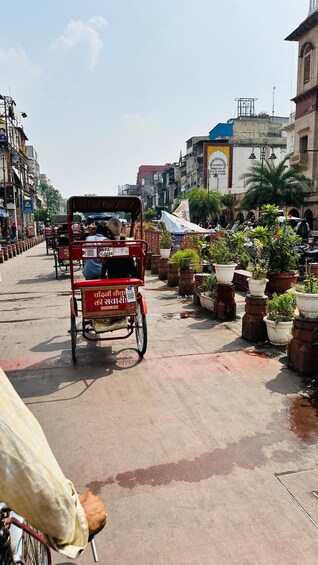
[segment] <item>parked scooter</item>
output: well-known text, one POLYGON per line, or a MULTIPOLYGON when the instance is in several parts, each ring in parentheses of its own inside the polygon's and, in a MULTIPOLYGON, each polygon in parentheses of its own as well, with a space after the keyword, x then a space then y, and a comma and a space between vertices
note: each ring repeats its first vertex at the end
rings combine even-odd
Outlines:
POLYGON ((308 263, 314 263, 318 262, 318 249, 312 250, 310 249, 308 244, 303 245, 295 247, 295 253, 299 253, 298 266, 299 273, 302 278, 306 277, 308 273, 308 263))

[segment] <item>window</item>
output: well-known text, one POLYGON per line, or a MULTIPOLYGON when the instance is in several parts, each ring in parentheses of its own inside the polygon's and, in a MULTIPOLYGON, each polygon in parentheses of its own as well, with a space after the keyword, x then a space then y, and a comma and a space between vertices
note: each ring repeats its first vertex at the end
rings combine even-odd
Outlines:
POLYGON ((307 151, 308 147, 308 136, 306 135, 300 137, 300 154, 304 154, 307 151))
POLYGON ((308 45, 307 45, 304 51, 304 83, 308 82, 310 80, 311 62, 311 47, 308 45))

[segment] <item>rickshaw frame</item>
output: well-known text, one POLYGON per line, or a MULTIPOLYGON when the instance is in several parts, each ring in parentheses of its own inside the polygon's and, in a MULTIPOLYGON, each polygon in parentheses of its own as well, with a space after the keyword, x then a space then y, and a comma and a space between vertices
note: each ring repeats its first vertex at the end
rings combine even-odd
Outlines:
POLYGON ((76 360, 77 333, 80 333, 85 340, 90 342, 126 339, 135 332, 138 352, 142 358, 147 349, 147 330, 146 317, 147 309, 145 300, 139 291, 139 287, 144 285, 144 280, 146 264, 147 244, 143 239, 143 217, 141 200, 135 196, 110 197, 94 196, 72 196, 67 202, 70 269, 72 296, 70 300, 70 316, 71 326, 70 331, 72 346, 72 357, 74 364, 76 360), (131 222, 129 240, 114 240, 108 239, 97 241, 74 240, 72 229, 73 218, 75 213, 104 213, 102 212, 114 213, 123 212, 131 214, 131 222), (80 260, 84 261, 93 257, 105 262, 111 260, 118 261, 122 258, 133 258, 136 263, 138 272, 136 277, 129 277, 112 279, 108 278, 102 278, 91 280, 75 280, 73 260, 80 260), (97 324, 116 319, 124 324, 126 334, 106 337, 102 333, 111 333, 117 329, 96 331, 97 324), (134 239, 137 219, 140 223, 140 239, 134 239), (81 313, 81 328, 77 327, 76 318, 81 313))
MULTIPOLYGON (((58 279, 58 273, 59 269, 63 274, 67 273, 69 266, 69 247, 68 243, 64 245, 59 245, 58 242, 59 237, 64 235, 68 237, 68 214, 57 214, 52 217, 52 243, 51 247, 53 252, 54 260, 55 277, 58 279), (62 232, 58 233, 55 231, 57 226, 65 226, 65 228, 62 232)), ((73 218, 73 223, 81 223, 81 216, 77 215, 79 216, 73 218)), ((80 267, 81 263, 77 263, 77 271, 80 267)))

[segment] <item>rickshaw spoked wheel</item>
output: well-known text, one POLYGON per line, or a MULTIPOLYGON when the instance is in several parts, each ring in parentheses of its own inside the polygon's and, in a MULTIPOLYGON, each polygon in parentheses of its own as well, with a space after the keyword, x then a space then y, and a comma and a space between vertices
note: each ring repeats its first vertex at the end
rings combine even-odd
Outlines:
POLYGON ((62 273, 66 273, 68 269, 68 267, 66 264, 65 266, 63 260, 59 262, 59 267, 62 273))
POLYGON ((137 349, 141 357, 145 354, 147 347, 147 330, 146 315, 142 313, 141 304, 138 299, 137 306, 137 313, 135 317, 135 331, 136 337, 137 349))
POLYGON ((57 280, 58 278, 58 264, 57 255, 58 254, 54 253, 55 270, 55 276, 57 280))
POLYGON ((73 363, 76 363, 76 345, 77 333, 76 322, 76 318, 72 316, 71 319, 71 327, 70 331, 71 337, 72 359, 73 363))

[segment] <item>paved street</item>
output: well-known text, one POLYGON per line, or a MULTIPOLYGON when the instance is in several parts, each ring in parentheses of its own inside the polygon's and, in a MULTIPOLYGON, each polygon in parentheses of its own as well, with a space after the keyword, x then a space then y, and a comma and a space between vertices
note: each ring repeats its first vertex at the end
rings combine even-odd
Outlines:
MULTIPOLYGON (((318 422, 316 404, 300 394, 302 383, 300 378, 286 368, 284 354, 274 348, 264 347, 257 350, 240 338, 240 321, 219 324, 207 313, 194 308, 190 300, 181 298, 155 276, 149 275, 144 292, 148 306, 149 347, 142 363, 135 350, 135 338, 102 346, 79 342, 77 367, 72 365, 69 333, 69 307, 70 283, 67 275, 55 280, 52 255, 46 256, 44 243, 1 265, 1 365, 19 393, 40 422, 66 475, 73 480, 79 492, 89 488, 100 495, 107 506, 109 524, 96 539, 101 565, 200 565, 318 564, 318 501, 311 492, 318 489, 317 455, 318 422)), ((79 561, 84 565, 94 563, 89 549, 79 561)), ((243 311, 244 295, 237 296, 239 313, 243 311)), ((66 563, 63 557, 55 554, 54 563, 66 563)))

